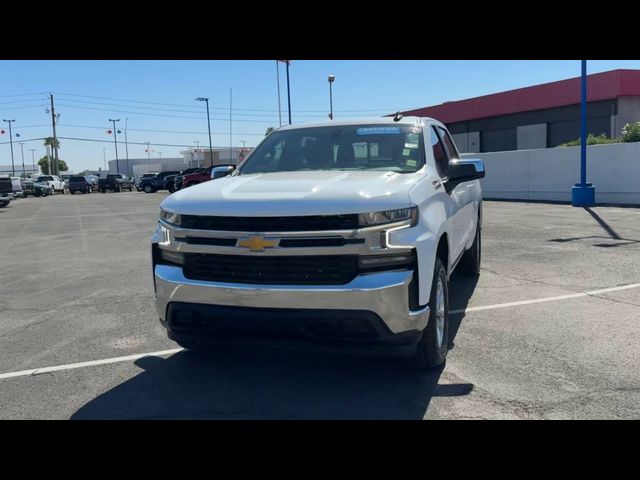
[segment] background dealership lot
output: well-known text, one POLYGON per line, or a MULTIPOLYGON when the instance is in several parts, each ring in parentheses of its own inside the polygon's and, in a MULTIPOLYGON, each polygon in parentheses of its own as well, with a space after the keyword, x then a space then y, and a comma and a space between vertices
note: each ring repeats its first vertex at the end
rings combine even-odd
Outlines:
POLYGON ((483 271, 478 281, 453 277, 451 308, 461 312, 452 316, 455 335, 445 370, 434 373, 410 371, 399 360, 343 357, 300 352, 223 349, 208 355, 180 352, 104 364, 72 367, 77 363, 176 349, 159 325, 154 314, 148 240, 153 231, 163 194, 130 193, 20 199, 0 212, 0 291, 0 418, 576 418, 639 418, 640 406, 640 287, 577 296, 573 294, 640 283, 640 209, 597 206, 591 212, 564 205, 485 201, 483 271), (61 365, 72 366, 59 371, 9 376, 14 372, 61 365), (529 304, 504 304, 560 296, 570 297, 529 304))

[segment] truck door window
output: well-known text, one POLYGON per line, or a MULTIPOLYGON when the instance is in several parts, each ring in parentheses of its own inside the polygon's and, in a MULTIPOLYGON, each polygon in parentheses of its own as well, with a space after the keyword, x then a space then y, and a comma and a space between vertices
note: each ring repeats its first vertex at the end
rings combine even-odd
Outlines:
POLYGON ((431 143, 432 147, 437 170, 441 178, 446 178, 448 173, 448 165, 449 159, 444 147, 443 143, 440 137, 436 131, 435 127, 431 127, 431 143))
POLYGON ((438 127, 438 131, 442 140, 443 140, 445 148, 446 148, 449 159, 459 159, 459 154, 449 134, 446 130, 441 127, 438 127))

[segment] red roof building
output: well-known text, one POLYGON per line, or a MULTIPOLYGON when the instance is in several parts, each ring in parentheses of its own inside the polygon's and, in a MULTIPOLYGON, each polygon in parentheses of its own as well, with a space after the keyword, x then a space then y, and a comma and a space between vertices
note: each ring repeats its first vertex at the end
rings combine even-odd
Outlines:
MULTIPOLYGON (((580 77, 512 90, 403 112, 402 114, 436 118, 447 125, 462 152, 481 152, 554 147, 562 143, 577 139, 580 133, 580 77)), ((588 75, 588 133, 618 136, 625 124, 640 121, 640 70, 615 70, 588 75)))

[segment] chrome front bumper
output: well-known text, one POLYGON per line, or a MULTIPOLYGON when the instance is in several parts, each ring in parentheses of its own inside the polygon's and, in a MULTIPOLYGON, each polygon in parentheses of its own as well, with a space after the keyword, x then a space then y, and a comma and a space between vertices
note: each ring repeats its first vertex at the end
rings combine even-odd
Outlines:
POLYGON ((408 306, 409 286, 413 276, 413 271, 392 271, 359 275, 348 284, 335 286, 257 285, 213 282, 193 280, 185 278, 180 267, 156 264, 154 273, 156 289, 156 310, 162 320, 166 319, 167 305, 172 302, 179 302, 214 305, 265 308, 366 310, 376 313, 393 334, 425 329, 429 315, 429 307, 417 311, 410 311, 408 306))

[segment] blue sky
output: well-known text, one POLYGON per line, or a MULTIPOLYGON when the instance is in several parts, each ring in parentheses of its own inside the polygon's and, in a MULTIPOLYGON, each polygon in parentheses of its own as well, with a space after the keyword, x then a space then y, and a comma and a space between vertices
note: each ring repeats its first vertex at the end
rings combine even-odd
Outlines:
MULTIPOLYGON (((145 146, 134 143, 151 142, 152 156, 174 157, 197 141, 204 147, 208 144, 205 104, 193 101, 198 95, 211 98, 213 146, 229 146, 229 89, 233 88, 233 145, 255 146, 263 137, 267 127, 278 125, 275 61, 90 61, 75 60, 71 61, 0 61, 0 119, 15 119, 12 129, 21 136, 16 141, 51 136, 51 119, 45 110, 48 106, 48 92, 54 93, 59 121, 57 136, 105 142, 61 139, 60 156, 76 171, 103 165, 103 147, 108 161, 115 157, 113 139, 106 131, 110 127, 109 118, 120 118, 119 128, 124 131, 125 120, 128 116, 129 158, 146 157, 145 146)), ((529 61, 340 61, 294 60, 290 68, 293 121, 297 123, 327 119, 329 104, 327 76, 334 73, 333 103, 335 117, 378 115, 578 76, 581 64, 577 60, 529 61)), ((620 68, 640 69, 640 61, 593 61, 589 62, 589 74, 620 68)), ((31 163, 31 149, 35 148, 36 160, 45 154, 42 142, 33 140, 24 143, 25 163, 31 163)), ((7 133, 0 136, 0 165, 11 164, 10 150, 7 133)), ((283 123, 287 121, 285 69, 281 63, 280 72, 283 123)), ((124 158, 124 134, 118 137, 119 158, 124 158)), ((21 164, 20 146, 13 143, 16 164, 21 164)), ((7 130, 4 121, 0 127, 7 130)))

